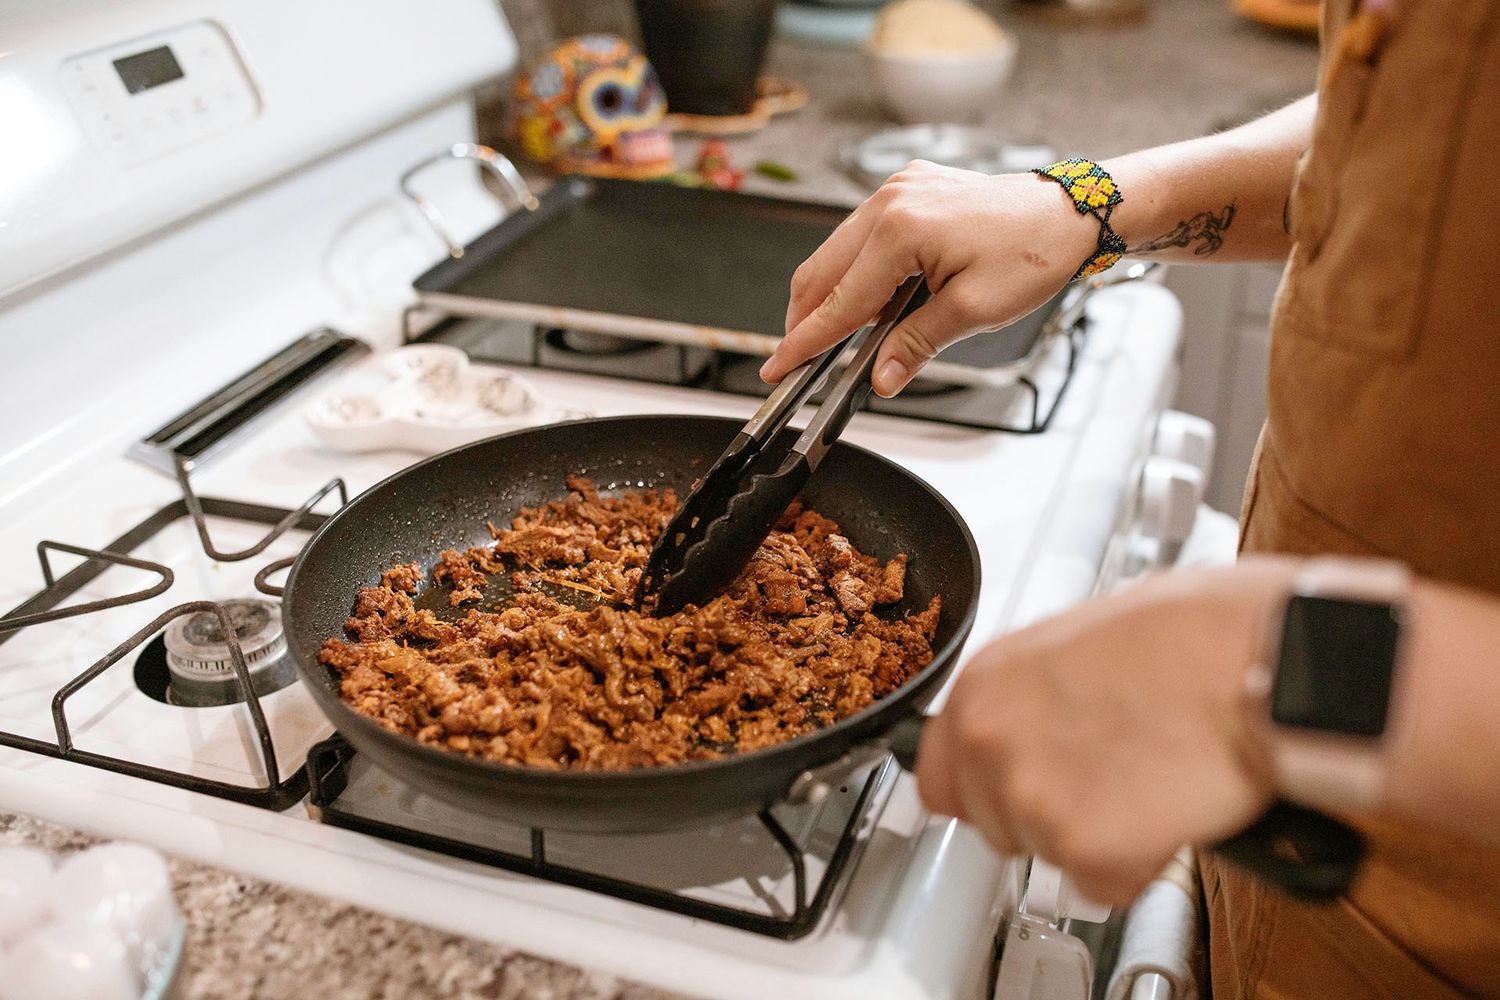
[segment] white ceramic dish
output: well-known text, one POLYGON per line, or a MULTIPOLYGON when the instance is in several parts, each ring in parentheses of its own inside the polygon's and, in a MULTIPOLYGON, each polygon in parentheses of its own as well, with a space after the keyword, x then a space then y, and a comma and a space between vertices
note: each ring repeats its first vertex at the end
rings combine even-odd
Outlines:
POLYGON ((141 1000, 184 1000, 181 972, 186 945, 187 923, 179 917, 175 925, 169 942, 156 968, 148 974, 146 987, 141 1000))
POLYGON ((544 406, 526 379, 511 372, 473 368, 463 351, 446 345, 412 345, 389 352, 379 364, 391 381, 371 394, 329 394, 313 402, 304 413, 309 427, 325 443, 337 449, 355 452, 394 449, 432 454, 498 433, 581 414, 561 413, 544 406))
POLYGON ((9 922, 0 928, 0 997, 40 1000, 177 1000, 187 926, 176 904, 167 861, 153 849, 130 843, 101 844, 59 859, 34 849, 0 847, 0 903, 12 917, 25 907, 25 923, 9 922))
POLYGON ((841 145, 834 161, 851 176, 872 188, 877 187, 916 158, 956 168, 991 174, 1026 171, 1056 161, 1057 155, 1051 147, 1008 144, 993 132, 979 127, 947 123, 929 123, 889 128, 841 145))
POLYGON ((975 122, 994 104, 1013 70, 1018 48, 1016 39, 1008 33, 996 48, 970 53, 911 55, 885 54, 867 47, 865 51, 886 107, 900 121, 910 124, 929 122, 975 122))

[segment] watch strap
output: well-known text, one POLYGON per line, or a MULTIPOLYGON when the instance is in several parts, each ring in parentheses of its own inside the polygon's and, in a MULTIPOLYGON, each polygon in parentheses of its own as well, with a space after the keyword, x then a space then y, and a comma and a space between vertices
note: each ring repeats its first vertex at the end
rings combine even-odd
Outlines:
POLYGON ((1314 807, 1365 811, 1375 808, 1381 800, 1386 769, 1383 758, 1375 742, 1278 726, 1272 737, 1271 757, 1277 788, 1289 800, 1314 807))
POLYGON ((1320 557, 1309 560, 1298 575, 1294 584, 1294 593, 1304 596, 1319 597, 1376 603, 1403 604, 1411 593, 1411 573, 1404 564, 1392 560, 1320 557))

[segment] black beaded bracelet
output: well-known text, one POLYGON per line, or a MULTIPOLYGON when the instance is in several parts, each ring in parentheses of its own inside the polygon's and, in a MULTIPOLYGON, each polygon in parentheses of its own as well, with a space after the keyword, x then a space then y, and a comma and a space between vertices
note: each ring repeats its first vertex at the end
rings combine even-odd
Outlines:
POLYGON ((1068 195, 1076 211, 1092 216, 1101 224, 1096 252, 1079 267, 1073 276, 1074 280, 1102 272, 1117 263, 1127 250, 1125 242, 1112 228, 1109 221, 1114 209, 1125 200, 1112 176, 1094 161, 1082 158, 1070 158, 1042 168, 1035 168, 1032 172, 1058 183, 1068 195))

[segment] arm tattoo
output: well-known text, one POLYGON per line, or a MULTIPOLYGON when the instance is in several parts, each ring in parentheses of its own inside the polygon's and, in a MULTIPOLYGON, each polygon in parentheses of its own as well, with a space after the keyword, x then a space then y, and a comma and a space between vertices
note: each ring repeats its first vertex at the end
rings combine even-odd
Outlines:
POLYGON ((1173 230, 1134 248, 1130 252, 1143 253, 1192 246, 1194 254, 1198 256, 1210 256, 1222 248, 1225 232, 1231 225, 1236 213, 1236 204, 1232 202, 1217 213, 1210 211, 1201 212, 1184 221, 1179 222, 1173 230))

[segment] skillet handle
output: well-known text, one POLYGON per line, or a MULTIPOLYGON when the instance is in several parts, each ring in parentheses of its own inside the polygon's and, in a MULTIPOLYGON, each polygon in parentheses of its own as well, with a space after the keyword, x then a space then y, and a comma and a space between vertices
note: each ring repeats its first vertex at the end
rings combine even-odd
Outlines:
POLYGON ((915 773, 918 745, 927 717, 923 714, 915 714, 899 720, 885 733, 884 740, 896 761, 903 769, 911 773, 915 773))
MULTIPOLYGON (((1358 873, 1367 849, 1363 838, 1356 830, 1333 818, 1283 800, 1276 800, 1255 822, 1241 832, 1211 847, 1214 853, 1291 896, 1308 901, 1328 901, 1346 893, 1358 873)), ((918 744, 927 717, 919 714, 900 720, 882 737, 901 768, 914 773, 918 744)))

